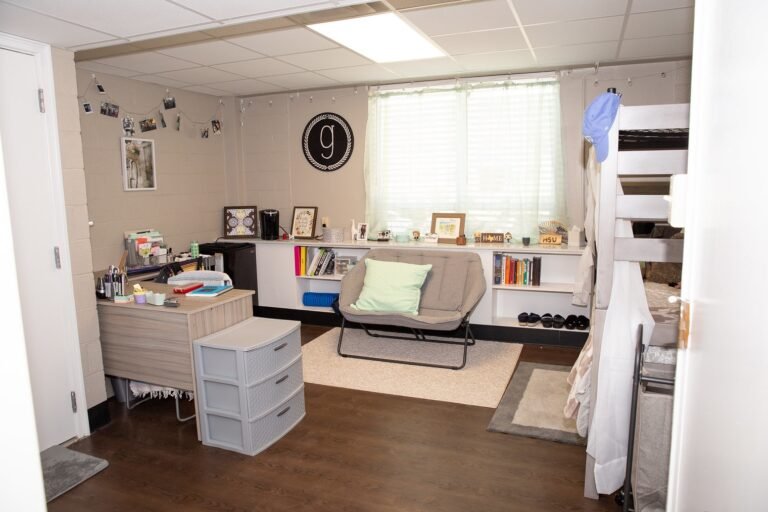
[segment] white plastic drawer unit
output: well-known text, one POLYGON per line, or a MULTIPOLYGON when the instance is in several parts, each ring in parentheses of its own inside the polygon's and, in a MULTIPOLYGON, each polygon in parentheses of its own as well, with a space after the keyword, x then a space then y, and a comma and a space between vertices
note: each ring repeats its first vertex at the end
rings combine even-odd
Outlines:
POLYGON ((303 374, 302 369, 299 322, 254 317, 207 337, 194 341, 194 349, 203 439, 204 444, 253 455, 265 449, 293 428, 304 416, 303 374))

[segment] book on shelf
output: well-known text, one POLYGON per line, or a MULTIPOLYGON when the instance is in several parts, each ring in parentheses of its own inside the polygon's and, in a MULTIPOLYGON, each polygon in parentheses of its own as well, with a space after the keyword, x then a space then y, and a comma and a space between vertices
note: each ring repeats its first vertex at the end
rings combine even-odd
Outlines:
POLYGON ((334 257, 334 254, 332 250, 328 249, 325 253, 319 270, 318 275, 325 275, 329 266, 331 262, 334 257))
POLYGON ((296 276, 300 276, 302 271, 301 266, 301 247, 297 245, 298 246, 294 246, 294 267, 296 276))
POLYGON ((536 256, 529 258, 517 259, 514 254, 502 253, 494 253, 494 272, 493 276, 495 285, 530 286, 540 286, 541 280, 541 256, 536 256))
POLYGON ((318 265, 324 254, 325 250, 324 248, 320 248, 314 251, 314 255, 311 260, 306 270, 306 275, 316 275, 316 270, 318 267, 318 265))

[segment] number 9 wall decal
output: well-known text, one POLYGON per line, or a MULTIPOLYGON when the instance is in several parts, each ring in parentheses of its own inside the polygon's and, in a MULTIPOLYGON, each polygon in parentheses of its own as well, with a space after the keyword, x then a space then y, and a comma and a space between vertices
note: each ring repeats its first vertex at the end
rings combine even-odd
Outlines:
POLYGON ((334 171, 340 168, 347 162, 351 155, 354 143, 353 134, 349 125, 345 119, 337 114, 331 113, 322 113, 313 117, 305 127, 302 138, 302 145, 304 154, 308 162, 316 169, 327 172, 334 171))

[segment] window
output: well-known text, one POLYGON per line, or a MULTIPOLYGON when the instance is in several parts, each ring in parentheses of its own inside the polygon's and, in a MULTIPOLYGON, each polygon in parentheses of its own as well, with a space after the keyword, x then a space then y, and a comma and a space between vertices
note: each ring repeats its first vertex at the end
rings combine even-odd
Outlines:
POLYGON ((404 233, 415 227, 426 233, 430 227, 432 212, 466 212, 466 233, 470 235, 477 231, 510 232, 516 237, 537 236, 539 223, 546 220, 565 220, 565 202, 560 119, 559 84, 554 80, 535 80, 475 83, 458 86, 374 92, 370 95, 365 164, 367 209, 366 217, 374 230, 387 229, 404 233))

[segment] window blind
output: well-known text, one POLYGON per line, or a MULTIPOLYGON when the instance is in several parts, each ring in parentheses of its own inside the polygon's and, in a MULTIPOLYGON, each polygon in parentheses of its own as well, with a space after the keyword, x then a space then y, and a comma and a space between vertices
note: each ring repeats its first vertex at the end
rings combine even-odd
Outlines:
POLYGON ((562 220, 565 213, 565 202, 560 125, 559 84, 555 81, 525 83, 501 82, 387 92, 375 92, 370 95, 365 167, 367 206, 367 219, 376 231, 385 228, 404 233, 414 228, 429 232, 432 212, 466 212, 466 232, 471 235, 475 231, 511 232, 517 237, 536 236, 538 223, 544 220, 562 220))

